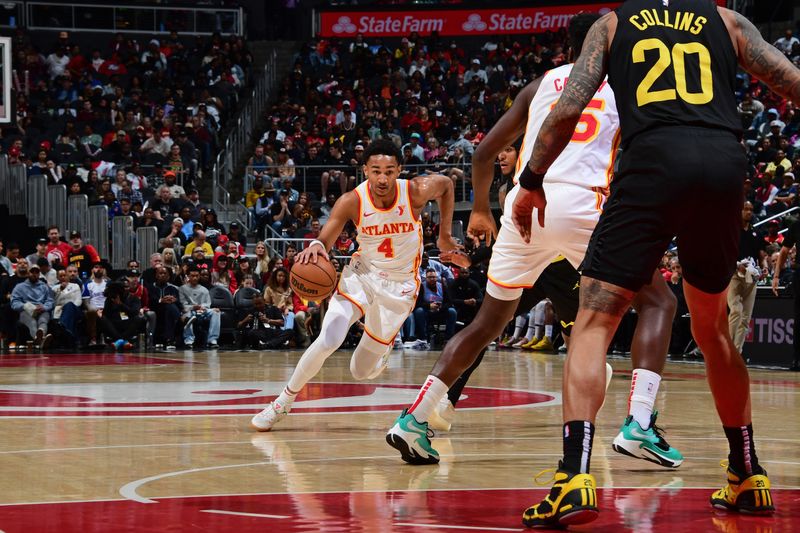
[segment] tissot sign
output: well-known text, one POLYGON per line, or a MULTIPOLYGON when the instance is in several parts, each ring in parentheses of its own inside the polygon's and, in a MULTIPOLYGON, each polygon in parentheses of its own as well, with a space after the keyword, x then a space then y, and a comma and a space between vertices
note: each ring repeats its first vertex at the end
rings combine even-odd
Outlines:
POLYGON ((412 31, 427 35, 435 31, 444 36, 456 36, 534 33, 558 29, 567 25, 572 16, 583 11, 604 13, 618 6, 620 2, 612 2, 607 4, 582 4, 550 7, 464 10, 434 10, 362 12, 326 12, 321 14, 320 27, 320 35, 324 37, 349 37, 360 33, 367 37, 387 37, 409 35, 412 31))
MULTIPOLYGON (((581 12, 593 12, 603 14, 619 6, 621 1, 595 4, 578 4, 542 7, 481 9, 369 11, 337 11, 320 13, 320 37, 352 37, 360 33, 367 37, 393 37, 406 36, 413 32, 426 35, 436 32, 443 36, 456 36, 539 33, 566 27, 571 17, 581 12)), ((725 5, 725 0, 717 0, 719 5, 725 5)))

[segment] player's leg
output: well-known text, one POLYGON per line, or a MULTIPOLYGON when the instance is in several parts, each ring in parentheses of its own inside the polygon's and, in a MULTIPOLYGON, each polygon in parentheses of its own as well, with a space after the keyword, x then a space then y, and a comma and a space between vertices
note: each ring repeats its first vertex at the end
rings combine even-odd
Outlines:
POLYGON ((360 340, 353 354, 350 364, 350 370, 353 377, 358 381, 373 379, 380 375, 386 367, 386 363, 393 348, 393 342, 387 345, 375 339, 368 334, 364 334, 360 340))
POLYGON ((341 346, 351 325, 361 317, 361 311, 351 302, 339 294, 335 294, 331 299, 320 328, 320 333, 316 340, 307 348, 298 363, 287 385, 277 398, 251 420, 251 425, 259 431, 269 431, 273 425, 288 414, 297 395, 308 382, 319 372, 327 358, 341 346))
POLYGON ((417 398, 410 408, 404 411, 387 434, 387 442, 399 451, 404 461, 413 464, 430 464, 439 462, 438 452, 431 447, 428 425, 428 420, 448 390, 458 377, 474 363, 483 348, 489 344, 503 329, 515 310, 518 298, 511 300, 499 300, 487 294, 474 320, 449 341, 424 384, 417 398))
POLYGON ((537 304, 537 309, 541 314, 542 334, 536 343, 532 343, 528 348, 534 351, 542 351, 549 352, 553 350, 553 341, 552 343, 555 316, 553 304, 550 300, 546 300, 537 304))
POLYGON ((631 356, 633 368, 628 406, 628 415, 611 447, 619 453, 651 461, 666 467, 678 467, 683 461, 683 456, 665 440, 661 431, 655 424, 657 416, 654 407, 668 351, 672 323, 678 303, 659 271, 655 269, 650 283, 640 290, 632 303, 639 316, 631 347, 631 356))

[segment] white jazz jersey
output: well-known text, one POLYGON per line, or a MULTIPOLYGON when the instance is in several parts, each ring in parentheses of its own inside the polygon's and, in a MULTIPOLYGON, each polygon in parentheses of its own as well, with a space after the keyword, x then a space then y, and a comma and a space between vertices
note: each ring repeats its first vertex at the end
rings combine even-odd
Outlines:
MULTIPOLYGON (((608 83, 605 79, 601 86, 582 114, 571 141, 548 169, 544 182, 576 185, 599 191, 608 188, 612 176, 614 159, 619 145, 619 121, 614 94, 608 83)), ((520 156, 518 160, 514 180, 516 184, 524 165, 529 162, 538 133, 545 119, 562 94, 573 65, 567 64, 548 71, 544 76, 538 89, 530 104, 526 129, 520 156)))
POLYGON ((368 181, 361 183, 355 190, 360 202, 359 217, 357 224, 358 257, 373 271, 384 273, 394 279, 413 279, 417 277, 423 248, 422 227, 420 218, 414 216, 410 195, 409 180, 396 179, 397 193, 393 206, 383 209, 378 208, 373 204, 370 194, 368 181))

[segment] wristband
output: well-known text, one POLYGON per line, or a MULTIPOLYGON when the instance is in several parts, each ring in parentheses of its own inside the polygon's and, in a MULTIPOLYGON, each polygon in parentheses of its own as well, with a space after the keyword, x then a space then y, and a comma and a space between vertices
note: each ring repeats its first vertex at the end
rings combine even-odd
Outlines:
POLYGON ((308 246, 309 248, 314 245, 316 244, 320 245, 325 251, 325 245, 320 240, 316 239, 315 239, 311 241, 308 246))
POLYGON ((535 173, 531 170, 529 165, 525 165, 523 170, 518 179, 518 182, 523 189, 532 190, 542 188, 543 182, 545 175, 544 173, 535 173))

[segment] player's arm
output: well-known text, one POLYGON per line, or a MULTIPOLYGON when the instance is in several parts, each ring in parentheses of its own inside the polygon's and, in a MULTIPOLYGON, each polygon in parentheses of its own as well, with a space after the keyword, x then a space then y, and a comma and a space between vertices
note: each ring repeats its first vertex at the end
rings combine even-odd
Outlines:
POLYGON ((353 190, 342 195, 335 203, 328 220, 321 229, 319 237, 310 243, 303 251, 299 252, 295 258, 295 262, 304 263, 312 262, 316 264, 318 255, 322 255, 325 259, 329 259, 327 251, 331 249, 336 239, 340 234, 346 223, 351 220, 356 221, 358 220, 359 201, 357 195, 353 190))
POLYGON ((780 282, 780 275, 782 271, 783 266, 788 259, 791 247, 787 247, 784 243, 781 248, 779 253, 779 257, 777 261, 775 267, 773 274, 772 285, 772 291, 775 296, 779 296, 778 289, 780 282))
POLYGON ((542 76, 524 87, 516 97, 512 106, 496 123, 486 135, 478 146, 473 155, 472 162, 472 185, 474 192, 474 211, 489 211, 489 191, 494 175, 494 166, 497 156, 507 147, 514 143, 525 131, 530 104, 541 83, 542 76))
POLYGON ((452 219, 454 211, 454 187, 453 182, 449 177, 438 174, 430 174, 414 178, 409 181, 410 193, 412 208, 419 213, 426 205, 428 201, 435 200, 439 207, 440 212, 439 233, 437 244, 440 251, 447 251, 456 249, 457 245, 452 237, 452 219))
POLYGON ((525 241, 530 242, 532 214, 535 207, 538 211, 539 225, 544 228, 546 200, 542 184, 547 171, 569 142, 584 109, 595 94, 606 76, 610 42, 616 29, 617 20, 615 12, 610 12, 595 22, 589 30, 583 45, 581 54, 573 67, 561 97, 546 118, 539 131, 534 146, 532 156, 519 178, 519 183, 523 190, 516 197, 512 213, 512 218, 516 227, 525 241))
POLYGON ((767 84, 771 89, 785 98, 796 102, 800 102, 800 70, 791 63, 787 57, 776 48, 765 41, 755 26, 740 13, 722 7, 718 9, 733 39, 734 46, 737 50, 739 64, 748 72, 767 84))

